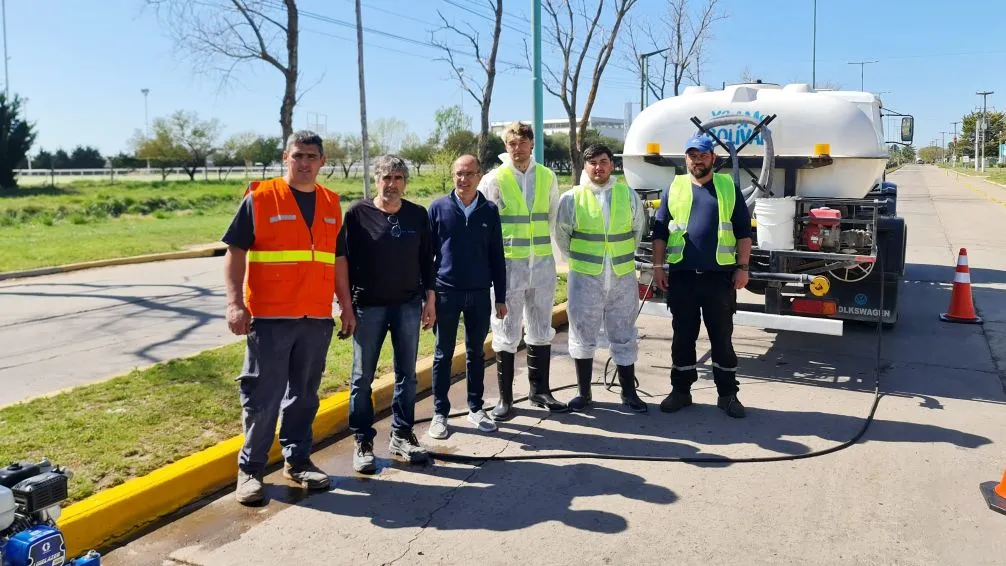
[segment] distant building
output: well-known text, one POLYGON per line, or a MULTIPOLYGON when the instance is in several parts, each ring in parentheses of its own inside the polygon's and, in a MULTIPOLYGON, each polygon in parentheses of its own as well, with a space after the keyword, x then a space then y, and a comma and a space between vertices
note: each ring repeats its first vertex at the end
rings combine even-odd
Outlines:
MULTIPOLYGON (((614 138, 620 140, 624 139, 625 133, 625 119, 590 117, 587 128, 596 130, 603 136, 614 138)), ((567 118, 543 120, 543 131, 545 135, 562 134, 569 134, 569 123, 567 118)), ((505 128, 513 121, 498 121, 490 123, 490 130, 501 137, 505 128)), ((521 120, 526 123, 531 124, 531 120, 521 120)))

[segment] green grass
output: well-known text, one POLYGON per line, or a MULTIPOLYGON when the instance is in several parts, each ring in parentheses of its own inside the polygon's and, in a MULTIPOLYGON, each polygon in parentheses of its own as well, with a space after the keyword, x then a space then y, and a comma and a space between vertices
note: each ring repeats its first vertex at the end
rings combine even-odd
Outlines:
MULTIPOLYGON (((78 388, 59 394, 0 409, 0 463, 49 458, 53 463, 69 467, 74 472, 68 504, 151 471, 241 433, 238 387, 234 380, 242 365, 244 342, 239 342, 186 358, 167 362, 101 383, 78 388)), ((326 372, 321 387, 322 397, 346 388, 351 367, 352 341, 334 339, 328 353, 326 372)), ((386 339, 379 363, 379 374, 391 370, 391 339, 386 339)), ((432 331, 420 334, 420 356, 432 355, 434 342, 432 331)), ((555 304, 566 301, 565 277, 559 276, 555 304)))
MULTIPOLYGON (((27 187, 0 193, 0 272, 46 267, 86 261, 125 257, 142 254, 178 251, 190 246, 218 242, 227 229, 247 184, 244 180, 202 182, 133 182, 83 181, 52 187, 27 187)), ((435 177, 430 174, 410 179, 405 198, 425 205, 443 193, 435 177)), ((320 182, 341 195, 345 210, 354 201, 362 198, 363 184, 360 178, 343 179, 338 175, 329 178, 319 177, 320 182)))

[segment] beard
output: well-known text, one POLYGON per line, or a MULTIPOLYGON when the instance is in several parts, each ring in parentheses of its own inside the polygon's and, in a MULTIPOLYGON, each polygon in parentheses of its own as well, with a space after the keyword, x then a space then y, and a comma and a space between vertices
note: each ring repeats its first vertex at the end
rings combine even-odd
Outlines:
POLYGON ((709 174, 712 169, 711 165, 708 166, 704 165, 693 165, 689 168, 689 172, 696 178, 702 178, 709 174))

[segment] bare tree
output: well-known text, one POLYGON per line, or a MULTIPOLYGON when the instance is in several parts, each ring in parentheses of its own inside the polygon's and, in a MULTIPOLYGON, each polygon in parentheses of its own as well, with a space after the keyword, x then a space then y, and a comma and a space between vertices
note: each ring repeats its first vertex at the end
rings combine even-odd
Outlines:
POLYGON ((711 37, 711 29, 714 23, 727 17, 719 9, 719 0, 706 0, 702 9, 693 14, 689 5, 689 0, 669 0, 666 14, 655 23, 645 22, 629 22, 626 27, 625 42, 627 49, 625 67, 635 73, 642 81, 644 66, 647 65, 646 88, 656 99, 664 98, 669 88, 671 95, 678 96, 686 79, 700 85, 704 45, 711 37), (644 62, 640 56, 660 50, 665 50, 651 60, 644 62))
MULTIPOLYGON (((558 73, 550 64, 545 65, 544 89, 561 100, 569 121, 570 158, 574 183, 578 182, 583 163, 582 158, 582 141, 586 135, 588 123, 603 73, 614 49, 619 30, 626 15, 638 0, 613 0, 613 21, 608 29, 601 22, 606 0, 597 0, 597 6, 593 13, 588 12, 585 1, 577 2, 570 0, 544 0, 543 5, 548 21, 547 32, 560 51, 561 69, 558 73), (581 116, 577 117, 580 90, 584 64, 589 52, 594 61, 581 116), (577 38, 583 33, 582 40, 577 38), (583 30, 577 29, 582 24, 583 30), (574 10, 574 3, 578 4, 574 10)), ((528 65, 530 69, 530 54, 527 53, 528 65)), ((536 143, 544 143, 543 139, 536 143)))
POLYGON ((190 53, 198 69, 220 73, 225 83, 228 79, 239 64, 258 61, 268 63, 284 76, 284 90, 279 119, 284 141, 293 131, 293 110, 297 102, 299 25, 296 0, 146 0, 147 4, 156 8, 159 17, 163 20, 176 43, 190 53))
POLYGON ((484 80, 466 72, 464 67, 459 63, 457 57, 463 52, 438 38, 431 32, 431 42, 442 50, 446 56, 436 59, 449 64, 456 79, 480 107, 480 129, 478 141, 478 157, 484 169, 491 161, 489 138, 492 134, 489 127, 489 115, 496 75, 496 62, 501 33, 503 14, 503 0, 485 0, 493 13, 493 30, 489 47, 486 55, 478 30, 466 23, 467 31, 448 21, 440 11, 437 12, 443 24, 439 31, 449 31, 463 38, 466 44, 471 46, 474 51, 471 55, 477 60, 485 76, 484 80))

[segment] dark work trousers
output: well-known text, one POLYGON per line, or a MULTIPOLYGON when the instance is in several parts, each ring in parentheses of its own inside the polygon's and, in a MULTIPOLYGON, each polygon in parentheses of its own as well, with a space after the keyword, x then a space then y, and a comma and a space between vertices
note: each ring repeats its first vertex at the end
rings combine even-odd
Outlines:
POLYGON ((700 331, 700 325, 703 320, 711 343, 714 380, 719 396, 734 395, 739 390, 736 375, 738 361, 732 345, 733 316, 736 311, 736 291, 733 285, 733 271, 718 271, 670 270, 668 280, 668 294, 667 303, 672 315, 672 362, 671 381, 673 390, 687 392, 697 379, 696 341, 700 331))
POLYGON ((484 376, 485 372, 484 343, 489 331, 492 306, 489 290, 465 291, 444 289, 437 291, 436 320, 435 327, 436 339, 433 368, 434 411, 438 414, 447 416, 450 412, 449 389, 451 385, 451 369, 460 317, 464 316, 466 359, 467 402, 470 413, 483 409, 484 376))
POLYGON ((279 433, 279 440, 285 461, 298 464, 309 459, 313 440, 312 427, 319 405, 318 391, 325 368, 328 349, 331 342, 334 324, 334 319, 301 318, 297 319, 254 319, 247 340, 245 363, 239 379, 245 440, 238 459, 239 468, 247 474, 261 474, 267 464, 268 454, 275 438, 277 419, 282 416, 279 433))

